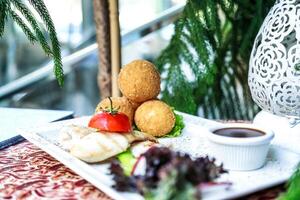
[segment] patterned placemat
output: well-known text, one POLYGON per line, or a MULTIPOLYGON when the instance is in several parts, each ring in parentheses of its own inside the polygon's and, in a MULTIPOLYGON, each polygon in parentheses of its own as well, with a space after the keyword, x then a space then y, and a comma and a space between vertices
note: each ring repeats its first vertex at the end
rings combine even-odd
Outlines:
POLYGON ((253 194, 249 195, 248 196, 237 199, 238 200, 273 200, 277 199, 277 198, 281 193, 285 191, 285 187, 284 184, 281 184, 281 185, 264 190, 257 192, 253 194))
POLYGON ((110 200, 111 198, 101 191, 99 190, 69 169, 49 155, 28 141, 24 141, 16 145, 7 148, 0 151, 0 199, 19 199, 17 200, 28 199, 32 200, 39 199, 75 200, 77 199, 110 200))

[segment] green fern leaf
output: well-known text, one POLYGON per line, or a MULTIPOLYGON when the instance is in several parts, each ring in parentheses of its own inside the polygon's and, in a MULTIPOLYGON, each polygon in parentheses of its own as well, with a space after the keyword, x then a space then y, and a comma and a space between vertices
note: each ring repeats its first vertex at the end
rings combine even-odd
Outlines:
POLYGON ((27 37, 30 42, 33 43, 37 40, 34 34, 30 29, 23 21, 20 16, 16 13, 10 8, 8 6, 8 12, 11 17, 19 26, 23 31, 27 37))
POLYGON ((229 14, 233 13, 233 7, 234 5, 233 0, 221 0, 219 1, 220 5, 225 12, 229 14))
POLYGON ((44 22, 50 37, 52 49, 48 44, 46 39, 38 23, 34 16, 26 5, 20 0, 0 0, 0 37, 3 36, 4 31, 5 27, 5 23, 8 15, 19 25, 31 43, 39 42, 42 48, 47 55, 53 58, 54 64, 54 73, 59 85, 63 86, 64 81, 64 77, 62 65, 61 56, 60 45, 56 35, 56 31, 54 25, 46 7, 43 0, 29 0, 32 6, 33 6, 44 22), (15 10, 20 11, 20 16, 15 10), (21 18, 24 16, 25 20, 21 18), (30 26, 26 25, 29 23, 30 26))
POLYGON ((49 33, 50 38, 52 45, 52 49, 54 64, 54 73, 58 82, 60 86, 63 86, 64 82, 64 77, 62 65, 60 49, 60 45, 56 35, 56 31, 54 25, 47 9, 43 1, 39 0, 29 0, 29 1, 36 10, 44 22, 46 26, 49 33))
POLYGON ((2 37, 4 33, 5 23, 7 16, 7 3, 6 5, 5 1, 1 1, 0 4, 0 37, 2 37))
POLYGON ((162 99, 166 101, 176 109, 194 114, 198 112, 201 115, 208 118, 235 119, 251 119, 259 109, 253 102, 247 84, 248 63, 253 41, 263 19, 274 2, 274 0, 259 0, 254 5, 251 0, 237 1, 239 0, 188 0, 182 14, 175 23, 175 27, 174 34, 169 44, 161 53, 155 62, 163 77, 162 99))
POLYGON ((44 51, 48 56, 52 56, 52 52, 50 47, 47 42, 47 41, 40 28, 36 20, 31 12, 25 4, 24 4, 19 0, 10 0, 11 3, 20 11, 30 24, 35 33, 37 40, 40 44, 44 51))

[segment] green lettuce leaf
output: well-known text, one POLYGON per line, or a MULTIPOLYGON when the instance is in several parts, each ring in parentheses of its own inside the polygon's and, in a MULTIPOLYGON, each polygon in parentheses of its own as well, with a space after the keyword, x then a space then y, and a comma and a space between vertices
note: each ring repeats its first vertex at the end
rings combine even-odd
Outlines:
POLYGON ((193 185, 180 176, 180 173, 175 169, 173 169, 170 174, 162 179, 158 184, 156 188, 148 190, 145 191, 145 196, 144 196, 146 200, 157 200, 155 199, 164 200, 178 200, 187 199, 191 200, 196 199, 197 190, 196 189, 193 185))
POLYGON ((178 114, 176 114, 173 110, 176 119, 175 122, 175 124, 173 128, 170 133, 169 133, 162 137, 177 137, 181 135, 182 131, 185 126, 183 120, 183 116, 182 116, 178 114))
POLYGON ((128 150, 126 151, 121 153, 117 155, 117 159, 119 160, 120 164, 124 171, 125 175, 130 176, 132 170, 137 160, 137 158, 135 158, 130 150, 128 150))

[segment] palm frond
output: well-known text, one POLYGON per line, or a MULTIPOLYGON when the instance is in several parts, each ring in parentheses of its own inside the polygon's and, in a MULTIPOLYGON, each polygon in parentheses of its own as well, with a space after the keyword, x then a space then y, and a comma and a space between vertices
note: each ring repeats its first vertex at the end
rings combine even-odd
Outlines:
POLYGON ((47 41, 40 28, 37 22, 32 13, 25 4, 24 4, 19 0, 10 0, 10 1, 15 7, 15 8, 19 10, 30 24, 35 33, 37 40, 40 44, 44 51, 48 56, 51 56, 52 54, 51 48, 50 47, 47 42, 47 41))
POLYGON ((60 86, 62 86, 64 82, 63 75, 64 77, 63 71, 61 57, 60 45, 56 35, 56 31, 54 25, 47 9, 43 1, 39 0, 29 0, 29 1, 38 13, 42 19, 46 26, 49 33, 50 38, 52 46, 52 50, 54 63, 54 73, 57 79, 60 86))

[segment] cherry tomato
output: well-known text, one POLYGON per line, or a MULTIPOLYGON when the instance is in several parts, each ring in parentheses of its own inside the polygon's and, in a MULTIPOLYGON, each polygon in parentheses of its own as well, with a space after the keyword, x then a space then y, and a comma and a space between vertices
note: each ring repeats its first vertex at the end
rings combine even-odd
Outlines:
POLYGON ((126 133, 131 132, 131 124, 129 120, 128 116, 123 113, 119 112, 113 113, 103 111, 96 114, 92 117, 88 125, 89 127, 99 129, 97 130, 113 132, 126 133))

